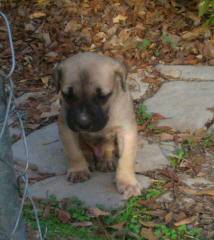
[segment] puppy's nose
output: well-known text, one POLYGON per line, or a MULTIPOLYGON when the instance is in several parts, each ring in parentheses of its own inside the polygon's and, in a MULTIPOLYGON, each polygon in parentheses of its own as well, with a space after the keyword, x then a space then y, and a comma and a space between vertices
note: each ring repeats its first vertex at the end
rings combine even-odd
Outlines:
POLYGON ((85 112, 81 112, 83 113, 80 113, 77 120, 78 124, 81 129, 89 129, 91 125, 91 120, 87 113, 85 112))

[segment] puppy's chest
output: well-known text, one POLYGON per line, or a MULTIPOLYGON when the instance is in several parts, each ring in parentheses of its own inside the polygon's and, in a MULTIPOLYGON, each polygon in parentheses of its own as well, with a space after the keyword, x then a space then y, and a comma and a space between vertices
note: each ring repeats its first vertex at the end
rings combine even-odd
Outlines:
POLYGON ((114 132, 108 132, 106 133, 80 133, 80 141, 84 142, 85 143, 93 146, 97 146, 102 145, 106 143, 114 141, 116 138, 116 133, 114 132))
POLYGON ((80 134, 80 141, 90 145, 96 146, 97 145, 103 144, 106 140, 106 137, 105 136, 97 135, 93 135, 85 133, 84 134, 80 134))
POLYGON ((113 151, 116 147, 116 143, 117 141, 116 137, 116 133, 110 132, 112 133, 104 134, 94 134, 88 133, 80 134, 80 144, 82 148, 87 149, 93 153, 97 160, 101 160, 102 159, 106 148, 110 148, 108 147, 111 146, 113 151))

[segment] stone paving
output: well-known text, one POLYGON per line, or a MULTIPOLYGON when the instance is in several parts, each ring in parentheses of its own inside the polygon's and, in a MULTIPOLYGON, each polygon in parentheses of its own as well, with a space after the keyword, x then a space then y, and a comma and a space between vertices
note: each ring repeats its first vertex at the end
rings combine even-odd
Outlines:
POLYGON ((206 128, 206 125, 213 121, 214 113, 213 109, 214 103, 214 82, 194 82, 174 81, 170 82, 164 83, 155 96, 145 101, 145 104, 150 112, 159 113, 165 117, 166 119, 160 121, 159 125, 169 126, 173 128, 182 132, 187 130, 194 131, 200 128, 206 128))
POLYGON ((214 67, 212 66, 200 66, 196 65, 192 66, 188 65, 162 65, 160 64, 156 66, 156 69, 163 75, 168 78, 181 80, 188 81, 214 81, 214 67))
MULTIPOLYGON (((40 181, 32 185, 30 189, 34 197, 42 198, 46 198, 51 195, 54 195, 60 200, 64 198, 74 196, 86 203, 87 206, 94 207, 97 205, 101 205, 106 208, 117 208, 123 205, 125 199, 123 199, 122 195, 118 194, 117 190, 114 183, 114 173, 93 172, 91 178, 87 181, 81 183, 73 184, 67 181, 65 175, 48 178, 42 181, 40 181)), ((151 184, 151 179, 145 176, 137 174, 137 178, 139 182, 144 188, 148 188, 151 184)))
MULTIPOLYGON (((170 80, 164 82, 156 94, 144 102, 150 112, 162 114, 166 119, 159 121, 159 125, 171 127, 181 132, 188 130, 192 132, 198 129, 204 128, 213 133, 214 111, 214 67, 194 66, 170 66, 158 65, 157 68, 165 78, 170 80)), ((65 174, 67 163, 58 134, 56 122, 39 130, 35 131, 28 136, 28 140, 30 153, 30 168, 35 172, 56 175, 32 184, 30 188, 31 192, 34 197, 45 198, 53 194, 59 199, 66 197, 76 196, 88 206, 102 205, 108 208, 114 208, 122 205, 124 202, 121 195, 116 192, 114 181, 114 173, 104 173, 94 172, 90 180, 82 183, 75 184, 71 184, 66 181, 65 174)), ((139 135, 138 152, 135 165, 137 176, 143 188, 148 188, 153 180, 143 175, 148 171, 164 168, 169 164, 167 157, 174 152, 176 146, 173 141, 165 142, 154 142, 139 135)), ((135 100, 140 100, 144 95, 148 89, 148 84, 143 82, 143 72, 138 72, 133 74, 129 74, 129 84, 132 95, 135 100)), ((25 162, 25 155, 23 143, 20 139, 13 146, 14 159, 17 165, 23 166, 25 162)), ((182 179, 191 185, 196 181, 213 185, 202 179, 192 179, 185 177, 182 179)))

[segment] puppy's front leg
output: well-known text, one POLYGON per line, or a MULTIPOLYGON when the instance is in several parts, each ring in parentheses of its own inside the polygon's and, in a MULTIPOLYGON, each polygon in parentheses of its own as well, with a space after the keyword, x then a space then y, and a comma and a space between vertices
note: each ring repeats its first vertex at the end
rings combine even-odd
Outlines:
POLYGON ((118 136, 118 140, 120 156, 116 173, 116 184, 119 192, 124 194, 124 197, 127 198, 138 195, 141 193, 141 188, 135 176, 134 167, 134 163, 136 155, 137 147, 137 132, 136 128, 133 128, 129 129, 124 129, 120 132, 118 136))
POLYGON ((87 180, 90 176, 90 173, 88 168, 88 164, 83 154, 79 145, 79 135, 73 132, 63 123, 59 122, 59 130, 60 136, 64 146, 65 151, 67 155, 69 162, 69 167, 67 175, 69 181, 75 182, 79 182, 87 180))

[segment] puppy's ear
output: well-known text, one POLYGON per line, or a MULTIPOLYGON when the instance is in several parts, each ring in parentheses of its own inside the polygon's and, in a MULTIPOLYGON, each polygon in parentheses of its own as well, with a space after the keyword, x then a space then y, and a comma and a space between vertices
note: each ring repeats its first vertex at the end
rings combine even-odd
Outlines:
POLYGON ((62 64, 58 64, 54 67, 53 72, 53 78, 54 84, 56 88, 56 91, 59 92, 61 88, 62 78, 63 77, 62 64))
POLYGON ((127 70, 124 64, 118 62, 118 63, 115 70, 115 76, 116 80, 119 80, 120 82, 121 87, 123 91, 126 91, 127 89, 126 82, 127 74, 127 70))

